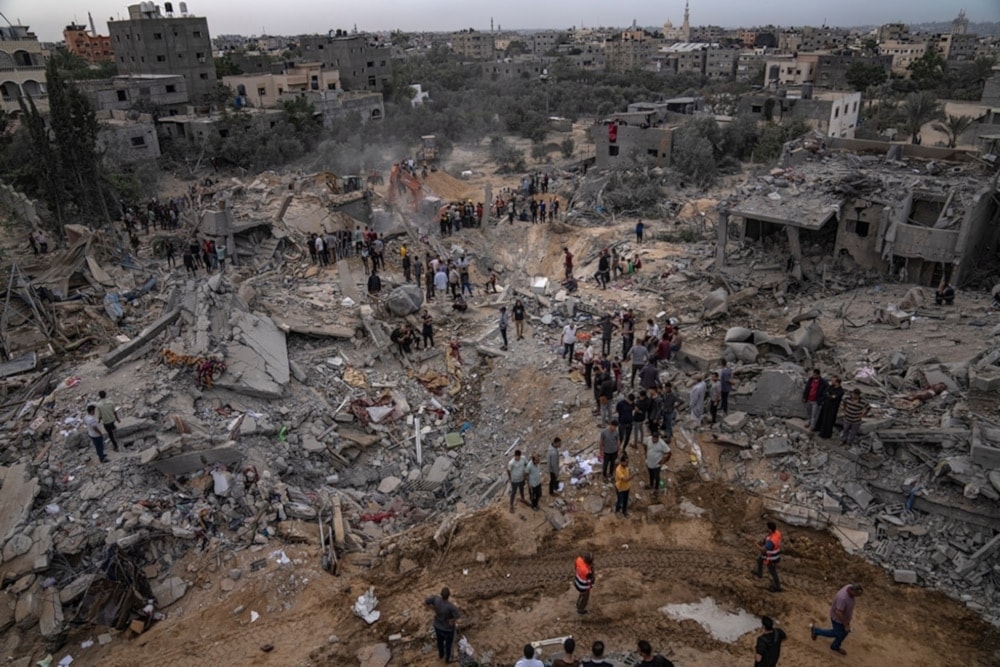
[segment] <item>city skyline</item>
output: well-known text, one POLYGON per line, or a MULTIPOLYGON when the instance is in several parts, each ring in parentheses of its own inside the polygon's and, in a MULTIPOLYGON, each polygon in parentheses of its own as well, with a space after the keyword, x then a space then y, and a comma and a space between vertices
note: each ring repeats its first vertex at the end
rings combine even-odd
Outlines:
MULTIPOLYGON (((190 14, 208 17, 210 34, 287 35, 323 33, 331 29, 374 31, 390 30, 447 32, 469 28, 488 32, 491 17, 495 25, 507 30, 562 29, 585 27, 627 27, 635 20, 640 26, 659 26, 669 19, 677 27, 683 19, 684 1, 678 0, 655 4, 638 0, 621 0, 611 12, 607 4, 586 0, 575 3, 569 13, 560 6, 541 6, 521 0, 510 0, 500 6, 475 6, 456 0, 427 0, 391 5, 382 1, 361 5, 337 1, 319 8, 307 0, 293 0, 256 6, 250 14, 245 0, 188 0, 187 5, 190 14)), ((944 9, 937 0, 916 0, 874 3, 863 0, 845 0, 819 10, 800 0, 773 0, 764 7, 736 0, 695 0, 691 4, 691 24, 749 28, 769 24, 786 26, 823 25, 847 27, 895 22, 914 23, 949 21, 963 8, 970 21, 1000 21, 1000 4, 995 0, 963 0, 962 6, 944 9)), ((2 12, 8 21, 29 26, 44 42, 60 42, 63 29, 71 23, 88 24, 87 11, 92 14, 98 34, 108 34, 107 21, 127 18, 127 5, 137 3, 118 0, 49 0, 42 11, 37 0, 8 0, 2 12)), ((176 13, 181 2, 172 2, 176 13)))

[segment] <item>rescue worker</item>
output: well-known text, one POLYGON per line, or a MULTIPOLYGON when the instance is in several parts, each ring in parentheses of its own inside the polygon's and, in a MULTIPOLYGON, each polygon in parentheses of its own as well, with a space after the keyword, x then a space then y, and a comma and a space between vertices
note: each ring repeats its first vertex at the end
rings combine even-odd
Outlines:
POLYGON ((595 579, 593 564, 593 556, 590 552, 577 557, 575 563, 575 572, 574 585, 579 594, 576 605, 577 613, 582 615, 588 613, 586 607, 588 603, 590 592, 593 586, 595 579))
POLYGON ((763 569, 766 565, 773 582, 769 590, 773 592, 781 592, 781 584, 776 565, 780 562, 782 535, 775 522, 770 521, 766 523, 768 534, 760 545, 760 554, 757 560, 756 576, 759 578, 763 576, 763 569))

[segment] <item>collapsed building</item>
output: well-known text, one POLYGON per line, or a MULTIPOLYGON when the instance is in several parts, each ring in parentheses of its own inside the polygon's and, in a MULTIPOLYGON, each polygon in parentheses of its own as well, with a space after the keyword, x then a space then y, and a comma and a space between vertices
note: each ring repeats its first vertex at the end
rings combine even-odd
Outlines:
MULTIPOLYGON (((685 330, 684 350, 659 372, 686 401, 696 380, 724 357, 736 365, 737 388, 716 431, 680 423, 675 440, 696 477, 718 476, 762 498, 769 512, 789 524, 831 531, 851 551, 883 566, 895 580, 943 589, 996 625, 1000 594, 996 555, 1000 548, 1000 427, 995 423, 1000 377, 1000 330, 986 294, 960 292, 956 308, 936 307, 916 284, 970 280, 996 243, 996 186, 976 163, 836 152, 808 140, 792 145, 781 169, 754 177, 727 201, 690 200, 643 245, 631 242, 631 229, 579 229, 570 238, 581 278, 594 274, 602 248, 644 259, 641 272, 616 276, 607 294, 584 282, 572 290, 547 276, 561 272, 550 248, 527 246, 501 225, 440 239, 408 209, 417 196, 472 199, 459 181, 437 172, 399 201, 400 216, 332 174, 264 174, 195 188, 183 218, 183 236, 214 239, 228 249, 226 271, 194 277, 162 270, 162 257, 129 255, 110 231, 73 230, 68 248, 32 266, 8 289, 19 304, 3 339, 25 358, 3 364, 3 484, 0 488, 0 574, 12 598, 0 608, 0 628, 33 627, 56 644, 77 624, 144 632, 191 589, 193 578, 175 568, 196 547, 216 554, 225 590, 279 567, 282 545, 309 540, 319 524, 328 569, 342 560, 373 568, 404 530, 424 522, 440 526, 433 540, 447 552, 456 511, 488 506, 507 484, 502 465, 513 448, 548 431, 524 432, 527 404, 539 423, 566 429, 565 478, 576 480, 545 516, 560 531, 580 513, 607 513, 596 484, 588 486, 591 416, 578 367, 552 378, 561 399, 509 389, 561 362, 552 352, 564 323, 592 330, 601 316, 627 305, 685 330), (357 262, 346 258, 327 268, 308 261, 308 235, 368 225, 430 253, 472 257, 475 275, 499 274, 499 293, 478 296, 469 317, 446 316, 447 306, 426 304, 391 271, 385 273, 389 299, 367 303, 357 262), (855 448, 833 446, 810 435, 801 398, 803 367, 818 366, 860 390, 872 409, 855 448), (127 452, 98 467, 79 423, 83 409, 102 387, 110 391, 125 413, 117 432, 127 452), (537 343, 510 355, 495 347, 497 307, 515 297, 524 299, 537 343), (390 345, 389 329, 423 307, 434 307, 439 345, 407 358, 390 345), (716 212, 718 242, 658 243, 655 234, 681 226, 702 233, 716 212), (249 568, 235 567, 236 553, 264 551, 249 568), (209 361, 225 366, 206 383, 198 370, 209 361), (720 451, 720 473, 700 453, 710 446, 720 451), (111 321, 107 295, 122 314, 111 321), (893 318, 872 318, 895 305, 893 318), (78 349, 73 365, 59 362, 78 349), (504 401, 523 406, 498 411, 504 401)), ((570 200, 587 182, 555 169, 553 190, 570 200)), ((422 566, 398 557, 401 574, 422 566)), ((650 521, 664 509, 650 504, 650 521)))

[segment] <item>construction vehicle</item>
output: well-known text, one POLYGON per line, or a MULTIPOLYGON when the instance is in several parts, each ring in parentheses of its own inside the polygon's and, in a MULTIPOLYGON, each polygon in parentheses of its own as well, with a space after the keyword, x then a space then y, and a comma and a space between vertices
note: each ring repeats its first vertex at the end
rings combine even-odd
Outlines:
POLYGON ((421 137, 421 147, 417 152, 417 160, 425 167, 429 166, 437 161, 438 155, 438 151, 436 141, 436 135, 425 135, 421 137))
POLYGON ((410 201, 409 206, 411 211, 417 211, 423 194, 423 188, 420 181, 398 163, 392 166, 390 173, 389 186, 387 194, 390 205, 394 205, 398 195, 404 195, 408 192, 410 196, 410 201))

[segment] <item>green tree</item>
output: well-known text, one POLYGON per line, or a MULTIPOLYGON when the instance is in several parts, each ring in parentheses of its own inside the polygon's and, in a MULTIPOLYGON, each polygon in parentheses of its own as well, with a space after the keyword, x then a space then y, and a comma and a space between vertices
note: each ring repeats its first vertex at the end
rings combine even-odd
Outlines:
POLYGON ((714 181, 718 172, 717 162, 714 156, 714 148, 711 142, 707 138, 696 131, 686 130, 686 126, 678 131, 672 151, 671 159, 673 168, 684 177, 690 180, 699 187, 709 187, 714 181))
POLYGON ((742 160, 750 157, 758 141, 759 133, 755 117, 748 115, 738 115, 722 131, 721 145, 723 154, 742 160))
POLYGON ((547 158, 548 152, 544 141, 532 142, 531 157, 537 162, 542 162, 547 158))
POLYGON ((575 140, 570 136, 566 136, 560 144, 560 150, 563 157, 567 159, 571 158, 573 156, 575 149, 575 140))
POLYGON ((911 143, 919 143, 919 136, 921 128, 927 123, 941 118, 942 114, 940 106, 934 94, 928 91, 921 91, 911 94, 906 97, 902 105, 903 123, 903 129, 911 135, 911 143))
POLYGON ((887 81, 888 75, 884 68, 876 63, 869 63, 859 58, 855 58, 845 73, 845 80, 855 91, 864 92, 881 85, 887 81))
POLYGON ((510 57, 530 53, 530 49, 525 42, 518 40, 512 40, 509 44, 505 52, 506 57, 510 57))
POLYGON ((934 89, 940 86, 944 80, 946 68, 946 61, 939 51, 932 46, 928 46, 924 54, 909 65, 910 78, 919 89, 924 90, 934 89))
POLYGON ((228 52, 219 58, 215 58, 215 63, 217 78, 221 80, 224 76, 237 76, 245 73, 228 52))
POLYGON ((948 114, 945 118, 943 122, 935 122, 932 127, 937 131, 946 133, 949 139, 948 144, 948 148, 955 148, 962 135, 974 122, 974 118, 967 115, 960 115, 948 114))
POLYGON ((490 141, 490 153, 491 157, 498 165, 502 171, 519 171, 524 169, 524 157, 522 152, 516 148, 501 136, 493 136, 490 141))

